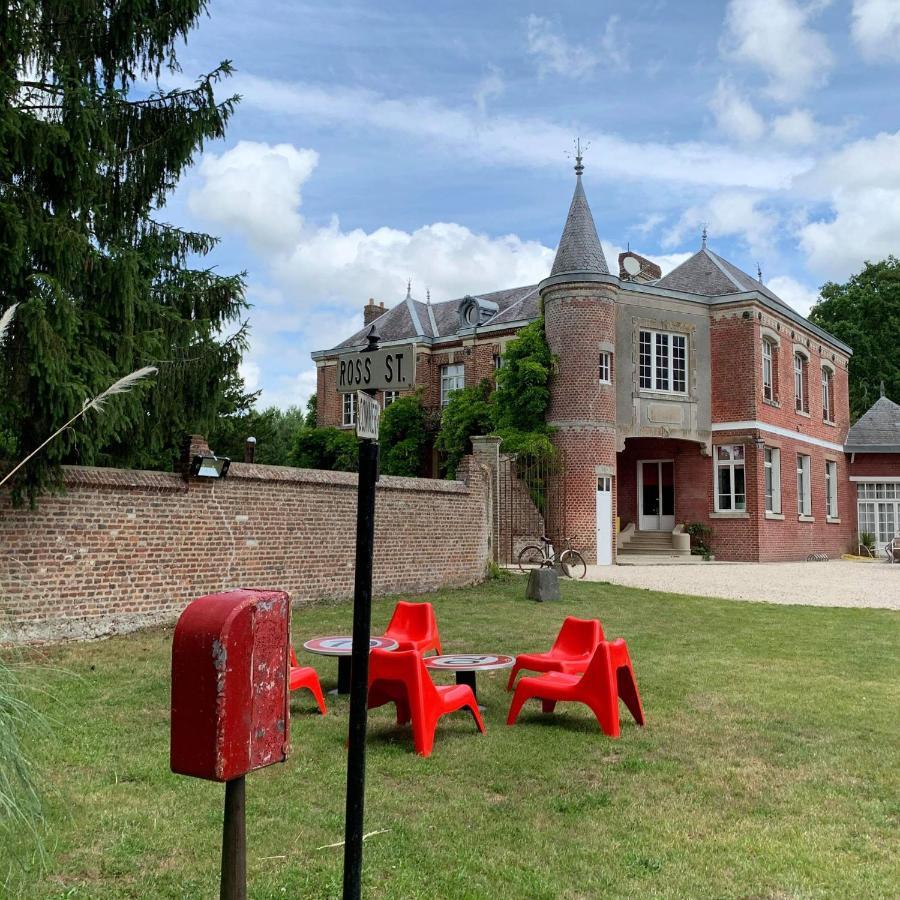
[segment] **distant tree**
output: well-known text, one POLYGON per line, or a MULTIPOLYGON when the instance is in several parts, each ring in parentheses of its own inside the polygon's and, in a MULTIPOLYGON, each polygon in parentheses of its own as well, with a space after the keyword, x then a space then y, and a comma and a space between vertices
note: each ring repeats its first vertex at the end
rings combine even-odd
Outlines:
POLYGON ((443 456, 442 465, 446 478, 454 478, 459 463, 466 454, 471 452, 470 438, 474 435, 489 435, 494 429, 494 406, 492 399, 494 385, 490 379, 483 379, 478 386, 453 391, 450 395, 449 402, 442 412, 440 428, 435 445, 443 456))
POLYGON ((354 432, 332 427, 305 429, 297 434, 291 458, 292 465, 303 468, 348 471, 358 471, 358 442, 354 432))
POLYGON ((515 339, 509 343, 503 356, 503 366, 496 372, 497 390, 494 395, 496 433, 502 437, 502 447, 505 452, 535 455, 546 455, 552 453, 549 427, 545 420, 550 398, 550 382, 555 366, 555 359, 546 340, 543 317, 521 329, 515 339))
POLYGON ((867 262, 861 271, 842 284, 827 282, 821 289, 821 300, 813 307, 809 319, 853 348, 849 369, 851 418, 855 420, 866 411, 879 396, 880 382, 884 382, 886 393, 895 400, 900 400, 900 260, 893 255, 878 263, 867 262))
POLYGON ((58 464, 66 461, 169 468, 185 431, 208 431, 218 414, 233 410, 238 368, 246 334, 237 319, 245 308, 243 277, 195 267, 217 242, 212 236, 181 230, 158 220, 159 211, 204 143, 222 136, 237 99, 215 100, 214 85, 232 71, 227 61, 188 88, 143 90, 165 71, 178 71, 175 44, 185 38, 206 10, 206 0, 158 0, 152 3, 68 2, 10 0, 0 18, 0 310, 19 302, 0 376, 0 435, 7 456, 21 459, 92 397, 123 374, 145 366, 158 366, 159 377, 120 399, 104 417, 85 417, 24 467, 16 490, 34 496, 59 478, 58 464))
POLYGON ((309 398, 306 405, 305 423, 306 427, 311 428, 317 427, 317 394, 312 394, 309 398))
POLYGON ((292 464, 292 455, 299 432, 307 429, 306 414, 300 407, 294 406, 284 410, 272 406, 259 412, 254 408, 237 415, 220 417, 208 437, 209 446, 219 455, 227 456, 238 461, 243 461, 247 437, 256 437, 255 461, 262 464, 287 466, 292 464))
POLYGON ((426 455, 433 436, 429 421, 429 417, 419 394, 402 397, 396 400, 385 409, 381 418, 379 437, 381 449, 381 471, 386 474, 415 477, 421 475, 424 466, 426 455))

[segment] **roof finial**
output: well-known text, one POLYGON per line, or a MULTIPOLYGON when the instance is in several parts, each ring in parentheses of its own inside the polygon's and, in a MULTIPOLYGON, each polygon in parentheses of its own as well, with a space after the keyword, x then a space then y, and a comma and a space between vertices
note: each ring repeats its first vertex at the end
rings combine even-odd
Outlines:
POLYGON ((707 223, 704 222, 703 224, 701 236, 702 242, 702 249, 705 249, 707 246, 708 232, 707 227, 707 223))
POLYGON ((880 396, 883 398, 885 395, 885 385, 884 380, 881 380, 880 385, 880 396))
POLYGON ((763 282, 763 276, 760 264, 757 261, 757 274, 759 283, 762 284, 763 282))
POLYGON ((426 301, 429 306, 431 303, 430 292, 430 288, 426 288, 426 301))
POLYGON ((407 293, 406 297, 411 299, 411 278, 408 278, 407 289, 407 293))
POLYGON ((580 137, 577 137, 574 142, 575 158, 576 163, 574 168, 579 181, 584 169, 583 160, 583 156, 590 146, 590 142, 587 142, 582 149, 580 137))

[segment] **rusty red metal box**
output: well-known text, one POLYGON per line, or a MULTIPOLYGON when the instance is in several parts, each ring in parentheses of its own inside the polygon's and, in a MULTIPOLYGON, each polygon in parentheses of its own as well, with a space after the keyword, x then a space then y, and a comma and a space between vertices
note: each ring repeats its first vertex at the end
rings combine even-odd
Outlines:
POLYGON ((252 770, 285 760, 288 747, 289 699, 290 597, 285 591, 241 589, 197 598, 182 613, 175 630, 172 649, 171 734, 170 760, 172 772, 218 781, 229 781, 252 770))

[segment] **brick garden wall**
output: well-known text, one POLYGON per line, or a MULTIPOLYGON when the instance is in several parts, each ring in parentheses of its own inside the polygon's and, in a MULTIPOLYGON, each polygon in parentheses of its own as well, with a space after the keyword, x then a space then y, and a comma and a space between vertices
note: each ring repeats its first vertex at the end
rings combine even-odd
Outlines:
MULTIPOLYGON (((8 496, 0 497, 1 590, 0 637, 7 640, 47 640, 90 637, 173 620, 189 601, 199 595, 239 586, 275 588, 290 592, 295 603, 322 598, 350 599, 353 590, 357 475, 353 474, 234 463, 227 478, 220 481, 186 481, 178 474, 78 467, 65 469, 66 495, 42 498, 37 511, 11 508, 8 496)), ((488 506, 490 485, 484 468, 468 456, 459 469, 460 482, 382 477, 376 497, 375 594, 428 591, 446 585, 467 585, 482 579, 489 554, 488 506)))

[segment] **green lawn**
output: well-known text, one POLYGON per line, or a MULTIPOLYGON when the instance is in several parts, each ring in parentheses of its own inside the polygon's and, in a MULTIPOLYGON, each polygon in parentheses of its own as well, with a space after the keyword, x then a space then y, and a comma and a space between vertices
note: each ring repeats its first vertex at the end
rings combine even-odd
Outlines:
MULTIPOLYGON (((488 733, 480 737, 466 712, 442 720, 431 759, 415 757, 409 733, 394 726, 392 706, 372 711, 368 756, 366 831, 382 832, 365 841, 365 895, 372 898, 813 897, 896 897, 900 891, 898 745, 900 617, 894 612, 766 605, 681 597, 596 584, 565 583, 563 603, 539 605, 520 600, 525 584, 518 579, 433 595, 445 651, 517 652, 547 648, 565 614, 600 617, 608 637, 624 636, 629 644, 648 721, 642 730, 625 713, 622 736, 617 742, 602 735, 586 708, 562 703, 551 717, 527 706, 517 727, 506 727, 505 673, 478 677, 488 733)), ((223 786, 172 775, 167 769, 170 630, 155 629, 124 638, 42 651, 25 677, 39 708, 56 723, 33 747, 46 790, 49 862, 46 874, 29 876, 23 897, 217 897, 223 786)), ((328 717, 315 715, 308 693, 292 699, 292 753, 288 763, 250 775, 247 782, 250 897, 329 898, 340 895, 342 850, 317 849, 342 839, 348 703, 331 697, 328 717)), ((296 640, 350 630, 351 606, 305 608, 293 617, 296 640)), ((335 661, 309 656, 329 688, 337 678, 335 661)), ((379 600, 373 610, 373 628, 386 625, 393 601, 379 600)), ((0 858, 15 849, 0 844, 0 858)))

